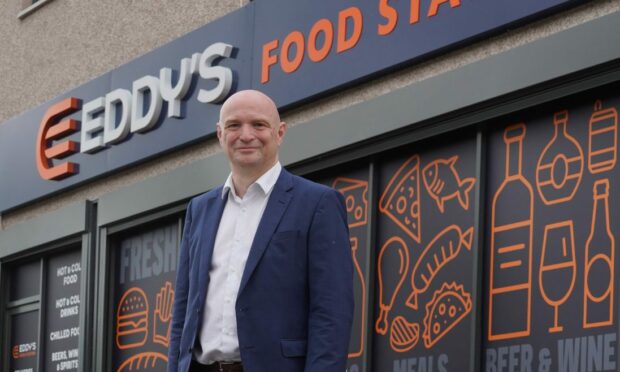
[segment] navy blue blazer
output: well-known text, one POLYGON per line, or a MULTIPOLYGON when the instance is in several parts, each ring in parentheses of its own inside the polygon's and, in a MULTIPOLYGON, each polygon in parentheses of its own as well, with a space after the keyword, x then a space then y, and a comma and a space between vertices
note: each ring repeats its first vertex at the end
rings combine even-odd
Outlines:
MULTIPOLYGON (((353 310, 353 273, 346 212, 343 197, 337 191, 293 175, 282 168, 258 227, 247 261, 235 306, 241 358, 246 372, 293 372, 297 371, 340 372, 345 370, 353 310)), ((209 269, 216 235, 225 203, 221 196, 221 186, 191 200, 187 212, 177 273, 169 352, 168 372, 183 372, 188 371, 203 316, 204 306, 209 280, 209 269)))

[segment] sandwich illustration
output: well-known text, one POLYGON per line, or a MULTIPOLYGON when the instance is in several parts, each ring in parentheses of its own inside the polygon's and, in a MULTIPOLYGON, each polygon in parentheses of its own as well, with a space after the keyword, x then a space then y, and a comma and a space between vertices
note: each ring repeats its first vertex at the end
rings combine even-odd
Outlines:
POLYGON ((116 332, 116 344, 119 349, 128 349, 143 346, 146 342, 148 335, 148 321, 149 305, 146 295, 143 290, 137 287, 132 287, 125 292, 119 302, 117 311, 116 332))

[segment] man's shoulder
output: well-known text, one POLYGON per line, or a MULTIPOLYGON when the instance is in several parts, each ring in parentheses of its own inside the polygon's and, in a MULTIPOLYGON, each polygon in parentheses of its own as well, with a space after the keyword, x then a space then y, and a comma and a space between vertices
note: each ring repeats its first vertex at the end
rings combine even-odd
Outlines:
POLYGON ((330 187, 310 180, 303 177, 292 174, 290 174, 292 178, 293 184, 294 187, 305 192, 311 192, 320 195, 326 192, 336 191, 330 187))
POLYGON ((190 204, 194 206, 198 206, 203 205, 209 200, 217 197, 221 197, 221 196, 223 185, 221 185, 208 191, 204 193, 194 197, 191 199, 190 204))

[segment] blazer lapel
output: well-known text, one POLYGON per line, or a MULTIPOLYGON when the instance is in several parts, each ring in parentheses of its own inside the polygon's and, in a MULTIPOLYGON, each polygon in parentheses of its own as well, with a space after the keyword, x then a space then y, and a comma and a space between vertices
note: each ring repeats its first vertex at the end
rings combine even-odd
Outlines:
POLYGON ((205 210, 206 215, 204 221, 204 233, 200 234, 205 240, 201 241, 199 245, 200 258, 199 271, 199 288, 201 289, 200 296, 200 303, 204 303, 205 299, 208 282, 210 268, 210 264, 217 232, 228 195, 221 197, 221 187, 218 188, 213 197, 207 200, 205 210))
POLYGON ((262 256, 290 201, 292 197, 291 191, 293 187, 292 182, 292 176, 283 168, 271 194, 256 232, 245 267, 238 293, 241 294, 262 256))

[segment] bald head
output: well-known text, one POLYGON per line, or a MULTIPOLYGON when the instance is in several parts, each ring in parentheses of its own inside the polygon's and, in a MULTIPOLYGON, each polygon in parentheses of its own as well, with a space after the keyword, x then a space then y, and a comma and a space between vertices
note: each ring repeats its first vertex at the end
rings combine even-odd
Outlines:
MULTIPOLYGON (((248 186, 278 162, 278 151, 287 129, 285 123, 281 122, 275 103, 265 94, 255 90, 244 90, 234 94, 225 101, 220 111, 220 119, 217 125, 217 134, 221 145, 228 157, 236 187, 240 184, 248 186)), ((243 186, 241 186, 239 195, 243 194, 243 186)))
POLYGON ((252 107, 256 109, 266 116, 273 125, 280 123, 280 117, 276 105, 270 97, 260 91, 254 90, 242 90, 231 95, 224 103, 221 108, 219 120, 220 124, 222 123, 224 118, 231 112, 241 107, 252 107))

